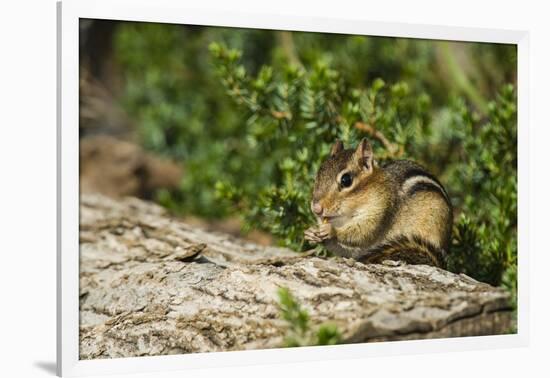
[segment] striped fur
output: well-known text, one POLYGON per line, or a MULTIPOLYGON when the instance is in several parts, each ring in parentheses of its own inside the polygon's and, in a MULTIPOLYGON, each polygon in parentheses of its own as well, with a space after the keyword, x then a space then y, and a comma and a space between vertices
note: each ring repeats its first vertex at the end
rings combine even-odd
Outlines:
POLYGON ((387 164, 384 168, 390 172, 396 177, 399 177, 399 184, 402 190, 402 193, 409 197, 418 192, 429 191, 440 194, 450 206, 451 202, 448 194, 444 187, 436 177, 427 171, 421 166, 415 162, 404 160, 399 161, 394 161, 387 164))
POLYGON ((445 268, 445 253, 443 249, 439 248, 428 241, 416 236, 409 237, 405 236, 401 236, 383 242, 368 249, 359 260, 364 263, 379 263, 385 260, 401 260, 411 264, 420 264, 433 265, 441 268, 445 268))
POLYGON ((436 180, 428 176, 421 175, 417 175, 408 179, 408 180, 403 183, 402 189, 408 196, 412 196, 416 193, 422 191, 429 191, 440 194, 445 200, 450 205, 450 200, 446 191, 442 185, 436 180))

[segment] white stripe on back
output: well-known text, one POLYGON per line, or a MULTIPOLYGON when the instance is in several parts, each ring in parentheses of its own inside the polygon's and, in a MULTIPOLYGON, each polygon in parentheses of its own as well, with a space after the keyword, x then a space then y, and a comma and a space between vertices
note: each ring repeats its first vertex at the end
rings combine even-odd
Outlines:
POLYGON ((432 185, 438 188, 446 199, 449 200, 445 190, 438 182, 434 180, 429 177, 421 175, 418 175, 410 177, 403 182, 402 187, 403 194, 408 193, 409 190, 419 183, 427 183, 432 185))

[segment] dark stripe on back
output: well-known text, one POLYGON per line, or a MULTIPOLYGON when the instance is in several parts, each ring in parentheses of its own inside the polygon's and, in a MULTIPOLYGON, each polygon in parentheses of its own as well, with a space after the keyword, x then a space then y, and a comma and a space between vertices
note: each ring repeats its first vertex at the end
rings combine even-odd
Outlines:
POLYGON ((408 192, 409 195, 413 195, 415 193, 419 191, 427 191, 436 192, 442 194, 446 202, 450 204, 450 200, 447 191, 441 183, 436 177, 425 170, 419 167, 412 167, 406 171, 400 184, 402 184, 411 178, 420 176, 425 177, 430 179, 439 185, 439 187, 430 183, 420 182, 414 185, 408 192))
MULTIPOLYGON (((440 182, 435 176, 423 169, 419 168, 411 168, 405 172, 404 179, 403 177, 402 184, 410 178, 417 176, 423 176, 428 178, 432 180, 438 184, 445 190, 443 185, 440 182)), ((446 191, 445 194, 447 194, 446 191)))
POLYGON ((413 194, 420 191, 430 191, 439 193, 450 206, 452 206, 449 196, 445 188, 437 178, 420 165, 415 162, 408 160, 396 160, 387 162, 382 167, 395 179, 398 184, 402 187, 406 181, 414 178, 415 177, 424 177, 440 185, 439 189, 436 185, 432 184, 431 188, 425 185, 421 185, 420 183, 414 184, 409 190, 409 194, 413 194), (434 186, 437 190, 433 190, 434 186))
POLYGON ((450 203, 447 195, 445 191, 444 192, 444 188, 442 192, 442 187, 440 187, 432 183, 428 182, 419 182, 415 184, 408 190, 407 195, 412 197, 415 193, 420 192, 431 192, 436 193, 442 196, 449 205, 450 205, 450 203))

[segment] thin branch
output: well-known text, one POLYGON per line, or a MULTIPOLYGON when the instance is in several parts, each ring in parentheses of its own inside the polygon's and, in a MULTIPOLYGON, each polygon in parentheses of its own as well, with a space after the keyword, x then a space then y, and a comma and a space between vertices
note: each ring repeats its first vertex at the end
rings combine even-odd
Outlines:
POLYGON ((358 121, 354 125, 354 127, 361 131, 366 132, 369 136, 378 140, 384 147, 388 151, 388 155, 394 158, 400 157, 403 155, 404 151, 403 147, 391 142, 386 138, 384 134, 371 125, 363 122, 358 121))

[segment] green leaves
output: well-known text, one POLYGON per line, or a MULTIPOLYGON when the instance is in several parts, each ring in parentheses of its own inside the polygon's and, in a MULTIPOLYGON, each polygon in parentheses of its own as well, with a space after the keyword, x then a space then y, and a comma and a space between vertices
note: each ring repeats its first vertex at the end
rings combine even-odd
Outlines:
POLYGON ((495 100, 488 104, 488 119, 484 122, 477 121, 465 108, 464 103, 457 103, 457 112, 462 116, 454 121, 453 126, 461 136, 462 144, 459 162, 449 168, 454 172, 449 181, 452 189, 464 191, 461 200, 462 214, 455 223, 454 240, 449 262, 452 270, 465 273, 483 281, 496 285, 503 283, 504 276, 508 277, 506 284, 513 292, 515 288, 515 271, 517 263, 517 130, 516 95, 513 86, 507 85, 500 91, 495 100))

